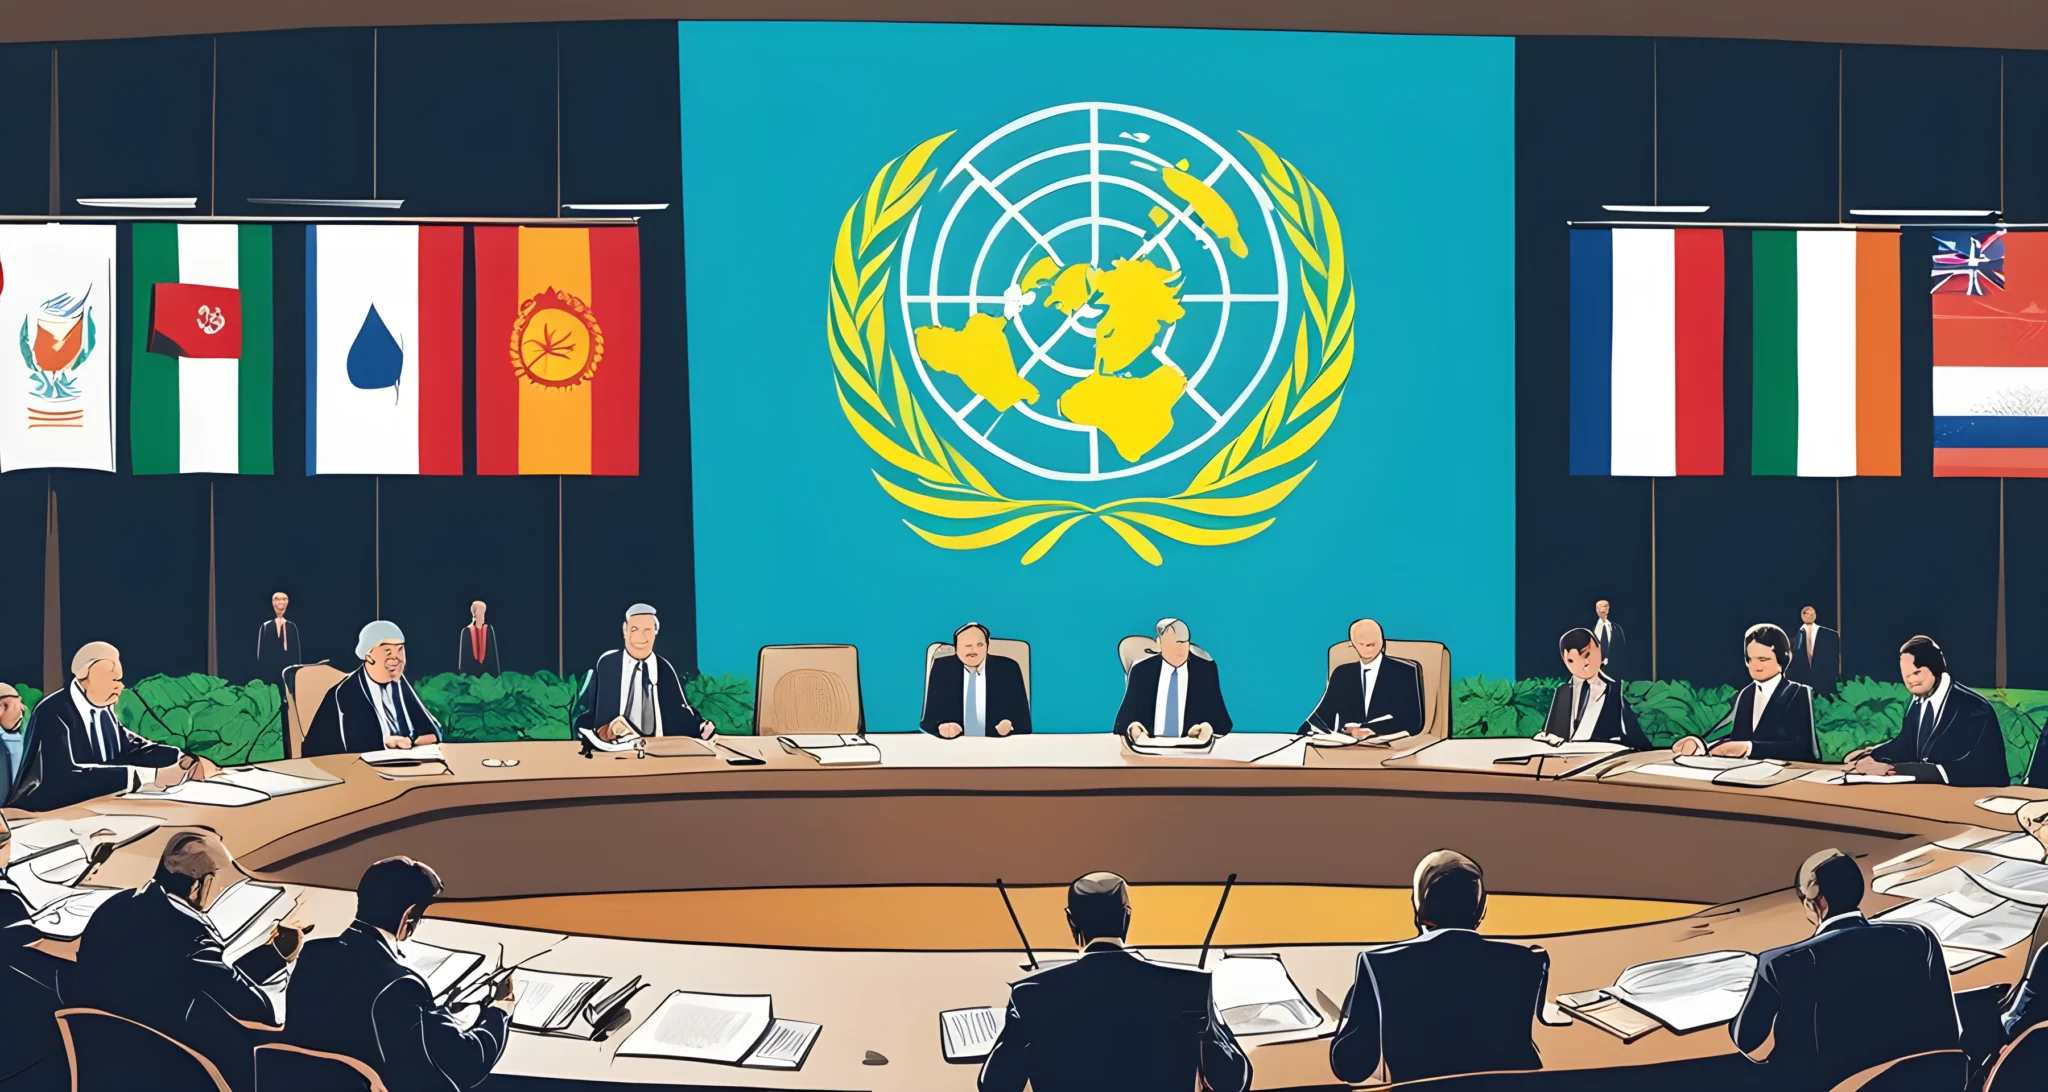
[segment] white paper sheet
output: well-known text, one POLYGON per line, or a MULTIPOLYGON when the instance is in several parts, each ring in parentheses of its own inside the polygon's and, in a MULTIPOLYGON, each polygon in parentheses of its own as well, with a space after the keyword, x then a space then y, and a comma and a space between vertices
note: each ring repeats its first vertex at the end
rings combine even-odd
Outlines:
POLYGON ((146 800, 167 800, 203 806, 239 807, 264 802, 270 797, 262 791, 210 779, 203 781, 189 780, 161 791, 146 789, 120 794, 119 799, 146 800))
POLYGON ((1943 951, 1945 963, 1950 974, 1957 974, 1988 960, 2002 958, 1998 953, 1944 946, 1943 951))
POLYGON ((2027 940, 2031 935, 2042 913, 2042 908, 2011 901, 2003 901, 1995 908, 1974 916, 1965 914, 1937 900, 1921 900, 1898 907, 1879 915, 1877 921, 1915 921, 1931 929, 1944 944, 1988 951, 2002 951, 2027 940))
POLYGON ((210 779, 206 783, 232 785, 260 792, 272 798, 323 788, 343 782, 337 778, 320 778, 284 772, 257 766, 250 766, 226 770, 210 779))
POLYGON ((947 1061, 959 1063, 980 1061, 990 1053, 1005 1021, 1006 1010, 994 1007, 982 1006, 940 1012, 942 1051, 947 1061))
POLYGON ((440 745, 430 744, 404 749, 388 749, 364 752, 359 755, 362 761, 373 766, 382 765, 407 765, 428 762, 445 762, 440 745))
POLYGON ((1712 768, 1691 768, 1668 763, 1649 763, 1636 767, 1632 772, 1658 777, 1705 782, 1713 782, 1719 775, 1720 771, 1712 768))
POLYGON ((1323 1020, 1292 980, 1281 958, 1273 953, 1225 956, 1217 962, 1210 981, 1215 1005, 1228 1028, 1237 1036, 1304 1030, 1318 1026, 1323 1020))
POLYGON ((2014 815, 2029 801, 2023 798, 2006 796, 1991 796, 1975 801, 1977 807, 1997 814, 2014 815))
POLYGON ((783 1019, 775 1019, 758 1044, 741 1061, 742 1066, 791 1070, 799 1068, 821 1030, 821 1024, 783 1019))
POLYGON ((1717 951, 1636 965, 1622 972, 1615 985, 1606 991, 1610 996, 1653 1017, 1677 1033, 1689 1032, 1730 1022, 1739 1010, 1757 966, 1756 955, 1738 951, 1717 951))
POLYGON ((619 1047, 616 1055, 672 1058, 737 1064, 761 1040, 772 1021, 772 997, 765 995, 736 996, 678 991, 672 992, 619 1047))

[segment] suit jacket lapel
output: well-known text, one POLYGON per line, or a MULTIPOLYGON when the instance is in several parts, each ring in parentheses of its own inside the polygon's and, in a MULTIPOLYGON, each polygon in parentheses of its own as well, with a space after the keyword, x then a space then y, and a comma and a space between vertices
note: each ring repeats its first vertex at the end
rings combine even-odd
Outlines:
POLYGON ((1936 715, 1933 725, 1926 731, 1923 744, 1921 748, 1923 758, 1932 752, 1932 744, 1944 730, 1951 725, 1957 714, 1957 693, 1959 686, 1951 681, 1950 690, 1946 700, 1936 715))

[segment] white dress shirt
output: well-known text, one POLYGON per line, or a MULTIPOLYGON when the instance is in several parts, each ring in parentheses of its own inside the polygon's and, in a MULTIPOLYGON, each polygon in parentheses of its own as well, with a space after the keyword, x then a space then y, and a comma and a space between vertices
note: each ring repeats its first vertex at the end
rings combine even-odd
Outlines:
POLYGON ((636 659, 629 652, 622 650, 619 711, 621 716, 626 716, 642 735, 661 735, 659 690, 659 662, 651 652, 645 661, 636 659), (639 709, 639 668, 644 663, 648 673, 650 709, 644 712, 639 709))
POLYGON ((1818 935, 1836 922, 1851 918, 1861 919, 1863 915, 1860 910, 1851 910, 1829 916, 1817 924, 1814 935, 1818 935))
POLYGON ((1756 728, 1777 687, 1783 682, 1784 677, 1782 672, 1769 679, 1754 684, 1755 688, 1752 710, 1752 732, 1756 728))
MULTIPOLYGON (((110 756, 102 753, 106 736, 99 716, 103 712, 112 717, 113 709, 94 706, 87 698, 76 680, 66 688, 70 697, 87 728, 89 737, 93 742, 93 754, 90 760, 79 765, 115 765, 110 756)), ((130 791, 153 779, 156 771, 147 767, 126 766, 130 773, 130 791)), ((116 719, 115 744, 119 746, 121 729, 116 719)), ((27 725, 24 721, 23 731, 25 735, 27 725)))
POLYGON ((1609 620, 1601 619, 1596 623, 1595 634, 1604 651, 1611 645, 1610 638, 1611 629, 1609 620))
POLYGON ((1815 651, 1815 645, 1817 638, 1818 623, 1807 623, 1801 627, 1803 632, 1804 640, 1804 650, 1809 664, 1811 664, 1815 651))
POLYGON ((1944 673, 1933 692, 1925 698, 1915 698, 1912 705, 1925 707, 1921 709, 1909 709, 1908 720, 1919 734, 1915 741, 1917 747, 1919 740, 1931 733, 1939 718, 1951 688, 1951 676, 1944 673))
POLYGON ((1605 680, 1597 677, 1589 681, 1573 677, 1569 699, 1572 706, 1567 716, 1578 716, 1575 727, 1568 719, 1567 724, 1570 729, 1569 739, 1573 741, 1590 740, 1600 716, 1608 687, 1605 680), (1591 686, 1591 696, 1585 698, 1586 704, 1583 714, 1578 714, 1578 706, 1583 690, 1591 686))
POLYGON ((1378 673, 1384 661, 1383 651, 1369 662, 1361 662, 1360 666, 1362 699, 1361 714, 1361 723, 1369 718, 1371 701, 1376 684, 1378 673))
POLYGON ((986 659, 979 668, 968 668, 963 663, 963 703, 961 724, 967 735, 989 735, 993 733, 986 716, 987 691, 986 659), (968 710, 965 703, 970 684, 973 697, 973 710, 968 710), (979 734, 971 730, 976 723, 983 729, 979 734))
POLYGON ((1187 723, 1185 715, 1189 684, 1188 661, 1176 668, 1162 659, 1155 697, 1154 717, 1149 728, 1154 733, 1160 732, 1166 721, 1167 708, 1166 704, 1170 680, 1178 676, 1177 705, 1175 712, 1175 722, 1179 725, 1179 735, 1186 735, 1192 726, 1187 723))

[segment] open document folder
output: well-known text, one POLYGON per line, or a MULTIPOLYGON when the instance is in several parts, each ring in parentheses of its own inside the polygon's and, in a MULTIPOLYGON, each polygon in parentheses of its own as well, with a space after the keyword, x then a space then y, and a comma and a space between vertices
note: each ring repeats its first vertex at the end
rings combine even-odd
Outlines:
POLYGON ((861 765, 878 764, 882 762, 882 754, 879 747, 857 734, 791 734, 777 737, 780 745, 789 752, 807 755, 824 766, 861 765))
POLYGON ((262 802, 273 798, 322 788, 341 783, 341 779, 327 776, 305 776, 257 767, 230 768, 206 780, 189 780, 160 792, 147 786, 135 792, 121 794, 121 798, 167 800, 199 805, 237 807, 262 802))
POLYGON ((641 989, 643 981, 638 975, 615 986, 610 976, 573 974, 522 968, 512 974, 516 1002, 509 1022, 515 1030, 592 1039, 606 1026, 609 1018, 641 989))
POLYGON ((1680 1034, 1731 1022, 1746 996, 1759 959, 1754 954, 1737 951, 1716 951, 1639 964, 1624 970, 1611 987, 1558 997, 1558 1006, 1571 1015, 1629 1041, 1658 1025, 1680 1034))
POLYGON ((616 1055, 680 1059, 755 1067, 800 1069, 820 1031, 822 1025, 774 1018, 770 995, 726 995, 674 991, 619 1047, 616 1055))

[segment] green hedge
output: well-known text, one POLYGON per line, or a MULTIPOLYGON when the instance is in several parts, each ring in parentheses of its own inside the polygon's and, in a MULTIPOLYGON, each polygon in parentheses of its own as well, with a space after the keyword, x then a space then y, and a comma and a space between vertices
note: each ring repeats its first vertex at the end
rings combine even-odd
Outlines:
MULTIPOLYGON (((1884 741, 1896 733, 1911 697, 1902 684, 1861 677, 1844 681, 1835 694, 1816 699, 1815 720, 1822 761, 1836 762, 1855 749, 1884 741)), ((1471 677, 1453 681, 1453 735, 1477 737, 1528 737, 1539 732, 1559 678, 1506 680, 1471 677)), ((1704 733, 1726 716, 1736 691, 1733 686, 1696 687, 1684 681, 1624 681, 1623 692, 1652 742, 1664 747, 1684 735, 1704 733)), ((2048 718, 2048 690, 1981 690, 1995 707, 2005 739, 2009 772, 2016 781, 2026 775, 2044 720, 2048 718)))
MULTIPOLYGON (((172 744, 226 766, 283 758, 283 717, 279 687, 259 680, 239 685, 201 673, 182 676, 152 675, 133 685, 116 704, 120 722, 146 738, 172 744)), ((500 742, 525 739, 566 740, 580 678, 563 679, 546 670, 529 675, 510 672, 495 676, 434 675, 414 682, 423 703, 443 725, 443 737, 450 742, 500 742)), ((685 694, 693 706, 717 724, 722 734, 751 734, 753 700, 752 681, 734 674, 709 675, 693 672, 684 677, 685 694)), ((16 686, 30 708, 43 696, 36 687, 16 686)))

